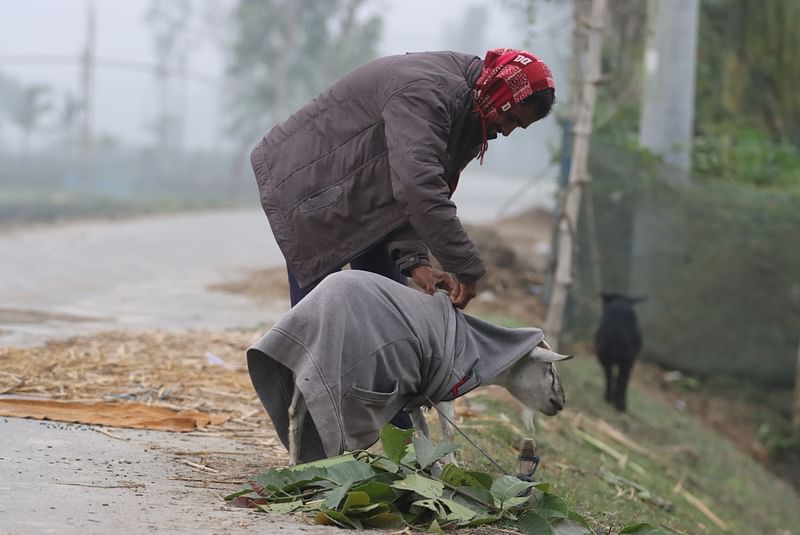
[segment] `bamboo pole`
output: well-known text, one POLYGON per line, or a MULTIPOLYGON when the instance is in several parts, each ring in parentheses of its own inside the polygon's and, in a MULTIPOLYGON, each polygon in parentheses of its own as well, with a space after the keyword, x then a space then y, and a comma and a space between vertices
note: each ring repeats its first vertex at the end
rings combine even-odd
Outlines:
POLYGON ((592 130, 592 122, 596 98, 596 86, 601 78, 601 62, 603 29, 606 10, 606 0, 592 0, 591 19, 583 22, 588 34, 588 42, 586 62, 586 74, 582 86, 582 93, 575 126, 573 131, 574 139, 570 171, 566 188, 562 194, 563 198, 558 226, 559 232, 557 250, 556 269, 553 292, 551 297, 544 330, 553 349, 557 350, 563 324, 563 319, 569 288, 572 284, 573 252, 583 187, 590 179, 588 172, 588 162, 589 140, 592 130))

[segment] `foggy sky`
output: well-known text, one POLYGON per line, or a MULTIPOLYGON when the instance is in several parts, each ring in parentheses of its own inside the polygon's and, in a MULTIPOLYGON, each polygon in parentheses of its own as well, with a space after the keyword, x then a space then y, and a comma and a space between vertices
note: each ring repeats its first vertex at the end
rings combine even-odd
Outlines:
MULTIPOLYGON (((68 91, 78 94, 79 69, 75 66, 20 65, 6 62, 9 57, 51 55, 79 57, 85 40, 86 0, 0 0, 0 72, 26 84, 41 83, 54 86, 57 102, 68 91)), ((94 124, 96 134, 108 133, 129 143, 141 143, 153 138, 147 129, 156 114, 154 77, 145 73, 97 68, 95 82, 96 104, 94 124)), ((383 39, 380 48, 381 55, 412 51, 448 49, 447 29, 460 22, 464 10, 477 1, 384 0, 377 2, 373 1, 370 9, 379 9, 384 16, 383 39)), ((96 53, 98 57, 152 62, 155 56, 152 33, 143 18, 151 0, 95 0, 97 26, 96 53)), ((570 33, 568 2, 559 5, 545 4, 539 8, 538 24, 530 50, 539 55, 551 66, 557 81, 559 102, 566 102, 566 80, 570 33)), ((205 84, 189 82, 186 87, 187 145, 194 148, 211 147, 225 143, 221 130, 224 123, 221 89, 205 84)), ((193 33, 194 44, 189 60, 189 70, 222 79, 224 60, 216 42, 199 26, 193 33)), ((523 47, 523 33, 508 14, 508 9, 497 3, 488 5, 491 15, 486 34, 488 47, 523 47)), ((548 118, 545 123, 523 133, 542 149, 557 136, 553 118, 548 118)), ((197 0, 197 9, 204 7, 205 0, 197 0)), ((484 51, 462 50, 483 56, 484 51)))

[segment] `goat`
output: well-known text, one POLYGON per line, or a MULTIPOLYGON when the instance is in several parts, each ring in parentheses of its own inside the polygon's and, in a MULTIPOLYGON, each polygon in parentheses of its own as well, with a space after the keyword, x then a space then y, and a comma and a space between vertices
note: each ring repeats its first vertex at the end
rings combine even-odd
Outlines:
MULTIPOLYGON (((565 407, 565 393, 556 368, 556 362, 567 360, 573 357, 555 353, 538 345, 513 365, 487 383, 502 386, 529 410, 539 411, 549 416, 554 416, 565 407)), ((303 431, 303 423, 308 411, 299 389, 295 387, 288 413, 289 421, 289 451, 291 464, 298 464, 300 441, 303 431)), ((411 418, 416 428, 424 435, 429 436, 429 428, 419 406, 411 408, 411 418)), ((452 430, 444 419, 440 419, 444 438, 447 443, 453 443, 452 430)), ((454 402, 443 402, 438 405, 452 421, 454 414, 454 402)), ((446 462, 454 461, 451 456, 446 462)))
POLYGON ((595 337, 595 352, 605 372, 605 400, 623 413, 627 409, 626 394, 631 371, 642 346, 642 338, 637 318, 633 306, 646 298, 633 298, 615 293, 600 293, 603 303, 602 316, 595 337))
MULTIPOLYGON (((485 383, 505 386, 525 407, 552 415, 564 407, 564 393, 554 363, 569 358, 550 351, 539 328, 507 329, 464 314, 453 307, 448 293, 441 290, 430 296, 369 271, 350 270, 329 275, 247 350, 248 369, 254 387, 293 463, 310 461, 369 446, 378 438, 382 426, 400 410, 412 410, 431 401, 450 400, 485 383)), ((426 427, 417 413, 417 421, 424 432, 426 427)))

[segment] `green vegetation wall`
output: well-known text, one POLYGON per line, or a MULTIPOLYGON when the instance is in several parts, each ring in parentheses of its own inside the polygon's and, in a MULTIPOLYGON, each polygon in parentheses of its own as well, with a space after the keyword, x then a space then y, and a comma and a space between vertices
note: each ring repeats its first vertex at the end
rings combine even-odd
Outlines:
POLYGON ((592 338, 601 310, 598 291, 615 291, 647 297, 647 301, 637 306, 645 342, 643 357, 669 368, 705 375, 721 374, 751 377, 765 384, 792 384, 800 335, 800 195, 699 178, 683 183, 646 156, 608 144, 597 138, 593 140, 590 167, 592 182, 579 222, 575 283, 568 315, 568 337, 585 340, 592 338))

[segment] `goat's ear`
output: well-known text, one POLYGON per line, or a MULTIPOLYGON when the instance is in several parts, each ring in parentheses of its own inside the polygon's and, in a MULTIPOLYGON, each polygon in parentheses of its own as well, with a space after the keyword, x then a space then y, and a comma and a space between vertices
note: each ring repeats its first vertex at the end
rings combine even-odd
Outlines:
POLYGON ((565 355, 554 352, 543 348, 537 345, 530 353, 531 357, 537 360, 544 362, 558 362, 568 360, 574 357, 571 355, 565 355))

